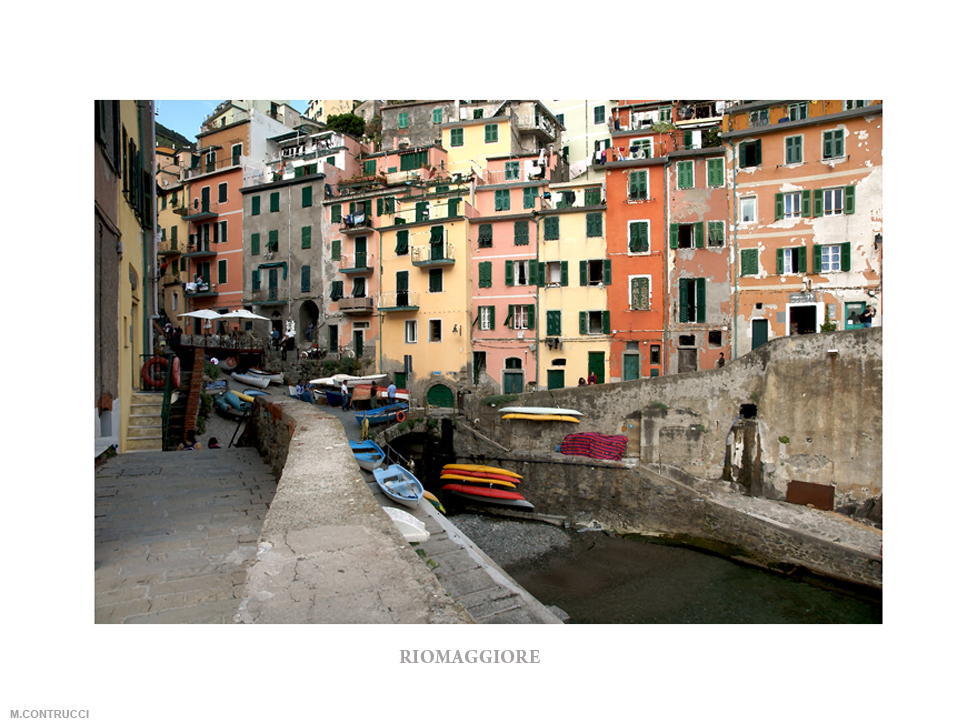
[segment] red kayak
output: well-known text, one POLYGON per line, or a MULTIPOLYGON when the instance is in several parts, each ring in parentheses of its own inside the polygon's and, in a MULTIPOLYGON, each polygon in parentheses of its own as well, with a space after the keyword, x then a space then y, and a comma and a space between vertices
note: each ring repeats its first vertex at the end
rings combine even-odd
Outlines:
POLYGON ((494 473, 460 470, 450 468, 446 468, 442 470, 442 475, 448 474, 462 476, 468 478, 473 478, 486 479, 488 482, 493 480, 513 483, 518 484, 522 482, 519 478, 511 476, 494 473))
POLYGON ((453 483, 442 485, 442 490, 446 490, 484 498, 496 498, 508 500, 526 500, 521 494, 508 490, 503 489, 489 488, 453 483))

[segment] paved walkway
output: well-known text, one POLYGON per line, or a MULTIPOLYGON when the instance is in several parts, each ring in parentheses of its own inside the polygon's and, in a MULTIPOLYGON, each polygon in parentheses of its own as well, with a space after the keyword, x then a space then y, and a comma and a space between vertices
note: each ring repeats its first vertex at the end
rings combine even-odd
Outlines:
POLYGON ((132 452, 111 459, 96 470, 95 503, 95 623, 230 623, 237 611, 249 565, 256 558, 258 535, 275 490, 275 476, 253 448, 180 452, 132 452))

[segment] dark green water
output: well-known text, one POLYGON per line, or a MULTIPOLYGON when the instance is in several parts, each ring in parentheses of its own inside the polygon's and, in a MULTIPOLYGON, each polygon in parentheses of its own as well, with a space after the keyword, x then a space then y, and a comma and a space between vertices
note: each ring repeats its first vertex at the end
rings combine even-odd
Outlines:
POLYGON ((882 623, 881 593, 840 589, 839 584, 813 578, 819 585, 767 571, 682 546, 619 538, 600 533, 577 533, 571 550, 550 554, 531 563, 506 570, 543 604, 558 606, 571 616, 570 623, 677 624, 853 623, 857 624, 882 623))

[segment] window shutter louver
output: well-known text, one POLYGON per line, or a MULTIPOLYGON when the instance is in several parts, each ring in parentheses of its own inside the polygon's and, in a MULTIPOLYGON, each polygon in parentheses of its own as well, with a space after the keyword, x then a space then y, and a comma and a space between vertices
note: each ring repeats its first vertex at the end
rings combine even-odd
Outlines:
POLYGON ((779 247, 776 251, 776 273, 781 276, 784 272, 784 249, 779 247))
POLYGON ((694 230, 695 248, 703 248, 704 244, 704 222, 696 222, 693 226, 694 230))
POLYGON ((850 251, 851 245, 848 241, 840 245, 840 255, 841 271, 850 271, 850 259, 851 255, 850 251))
POLYGON ((821 245, 813 245, 812 262, 812 270, 814 274, 821 274, 821 245))
POLYGON ((695 281, 696 305, 696 322, 701 323, 705 322, 705 278, 697 278, 695 281))
POLYGON ((784 193, 775 193, 775 220, 780 220, 784 218, 784 193))
POLYGON ((513 260, 505 260, 505 286, 512 286, 514 279, 513 260))
POLYGON ((844 186, 844 214, 849 215, 854 214, 855 208, 855 185, 844 186))
POLYGON ((612 280, 611 263, 611 259, 605 259, 603 263, 603 283, 605 286, 609 286, 612 280))
POLYGON ((679 225, 674 223, 670 224, 669 231, 669 240, 671 249, 675 249, 679 248, 679 225))

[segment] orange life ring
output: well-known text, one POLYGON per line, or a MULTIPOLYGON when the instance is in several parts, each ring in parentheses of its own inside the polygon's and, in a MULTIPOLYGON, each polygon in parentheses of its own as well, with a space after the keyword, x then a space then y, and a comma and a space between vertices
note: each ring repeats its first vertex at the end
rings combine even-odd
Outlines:
POLYGON ((148 388, 155 389, 159 389, 165 386, 166 375, 168 364, 166 359, 158 356, 154 356, 147 361, 142 368, 141 372, 141 376, 148 388))
POLYGON ((395 418, 397 422, 402 422, 406 419, 406 415, 403 410, 396 412, 395 418))
POLYGON ((174 389, 179 388, 180 384, 180 377, 181 373, 180 366, 180 362, 178 357, 174 355, 170 371, 172 379, 172 385, 174 389))
POLYGON ((225 359, 225 363, 228 367, 235 368, 237 367, 237 363, 236 359, 232 356, 225 359))

